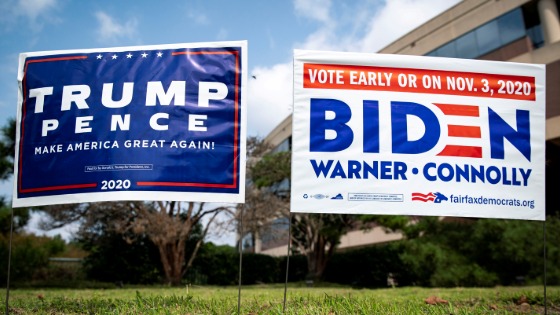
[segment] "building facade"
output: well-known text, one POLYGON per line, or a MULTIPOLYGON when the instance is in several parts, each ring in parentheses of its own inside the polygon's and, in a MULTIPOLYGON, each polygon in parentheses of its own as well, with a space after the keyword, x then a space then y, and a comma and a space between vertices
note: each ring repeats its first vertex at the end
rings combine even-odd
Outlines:
MULTIPOLYGON (((560 20, 558 11, 560 0, 464 0, 456 5, 405 35, 378 52, 384 54, 396 54, 430 56, 542 64, 546 65, 546 118, 547 182, 558 173, 560 146, 560 20)), ((387 233, 380 227, 375 227, 366 231, 353 231, 343 237, 339 246, 340 250, 362 246, 387 242, 400 239, 401 235, 397 233, 387 233)), ((264 139, 280 151, 291 150, 292 117, 288 116, 264 139)), ((278 246, 278 242, 269 247, 264 241, 257 252, 275 255, 287 255, 287 245, 278 246)), ((282 183, 289 191, 289 181, 282 183)), ((547 206, 551 204, 558 205, 547 198, 547 206)), ((553 194, 547 193, 550 199, 553 194)))

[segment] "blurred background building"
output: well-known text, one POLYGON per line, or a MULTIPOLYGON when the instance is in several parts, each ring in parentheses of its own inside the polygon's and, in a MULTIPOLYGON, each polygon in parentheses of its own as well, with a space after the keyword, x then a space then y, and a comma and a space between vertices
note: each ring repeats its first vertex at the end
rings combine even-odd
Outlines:
MULTIPOLYGON (((558 201, 552 199, 551 182, 558 174, 560 150, 560 22, 558 10, 560 0, 464 0, 382 49, 377 53, 444 57, 542 64, 546 64, 546 110, 547 208, 558 205, 558 201)), ((386 233, 382 227, 373 227, 367 231, 357 230, 348 233, 342 237, 338 250, 342 250, 397 240, 402 238, 401 233, 386 233)), ((287 255, 287 219, 278 219, 273 236, 264 234, 256 244, 245 244, 255 252, 277 256, 287 255), (283 233, 286 237, 277 237, 283 233)), ((274 147, 274 152, 291 150, 292 117, 288 116, 264 139, 274 147)), ((289 192, 290 188, 289 178, 278 184, 275 189, 289 192)), ((243 241, 250 240, 252 237, 244 236, 243 241)))

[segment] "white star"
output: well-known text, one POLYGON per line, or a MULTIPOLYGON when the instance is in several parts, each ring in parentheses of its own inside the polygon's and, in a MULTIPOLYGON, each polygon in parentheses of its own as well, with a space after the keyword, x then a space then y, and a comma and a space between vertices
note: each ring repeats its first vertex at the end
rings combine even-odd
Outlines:
POLYGON ((125 56, 129 59, 133 56, 131 53, 129 53, 125 56))
POLYGON ((162 55, 162 52, 158 52, 157 55, 157 57, 162 57, 163 53, 162 55))
POLYGON ((102 55, 100 54, 95 57, 98 59, 102 59, 102 55))
POLYGON ((117 57, 118 57, 115 53, 112 57, 113 61, 115 59, 117 59, 117 57))
POLYGON ((148 54, 144 52, 141 54, 142 58, 145 58, 149 55, 148 54))

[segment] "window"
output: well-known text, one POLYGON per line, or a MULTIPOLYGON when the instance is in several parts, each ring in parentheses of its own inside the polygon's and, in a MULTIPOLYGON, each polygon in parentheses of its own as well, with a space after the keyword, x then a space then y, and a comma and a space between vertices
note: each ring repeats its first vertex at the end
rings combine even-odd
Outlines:
POLYGON ((272 150, 272 152, 276 153, 279 152, 283 152, 290 151, 291 147, 291 137, 288 137, 288 138, 281 142, 277 147, 272 150))
POLYGON ((470 32, 460 37, 455 40, 456 53, 457 57, 462 58, 475 58, 479 56, 476 39, 474 32, 470 32))
POLYGON ((497 19, 500 36, 500 41, 502 46, 507 44, 522 37, 526 34, 525 30, 525 26, 522 14, 521 9, 517 9, 503 15, 497 19))
POLYGON ((494 20, 476 29, 475 32, 478 47, 480 55, 483 55, 500 47, 500 42, 496 40, 499 36, 498 22, 494 20))
POLYGON ((433 56, 463 58, 472 59, 490 52, 521 38, 527 35, 531 38, 535 47, 542 44, 542 31, 539 24, 526 31, 522 10, 517 8, 485 24, 426 54, 428 56, 433 56))
POLYGON ((437 49, 437 53, 436 56, 445 57, 456 57, 455 42, 453 41, 437 49))
POLYGON ((544 44, 544 36, 542 30, 542 26, 539 24, 527 29, 527 35, 530 37, 533 47, 536 48, 542 47, 544 44))

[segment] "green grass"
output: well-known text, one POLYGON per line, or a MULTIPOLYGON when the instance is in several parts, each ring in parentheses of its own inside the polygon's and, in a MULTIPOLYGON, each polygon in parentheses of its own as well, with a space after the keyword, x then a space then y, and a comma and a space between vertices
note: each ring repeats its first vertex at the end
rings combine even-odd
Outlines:
MULTIPOLYGON (((286 312, 283 312, 284 285, 279 285, 242 286, 241 297, 241 314, 439 314, 452 315, 501 314, 544 314, 544 294, 542 286, 526 287, 429 289, 415 287, 373 290, 331 286, 310 288, 294 285, 288 286, 286 312), (448 301, 448 304, 430 305, 426 304, 425 299, 433 295, 448 301), (526 297, 527 305, 517 305, 522 296, 526 297)), ((237 314, 238 298, 238 287, 204 287, 192 286, 188 288, 150 287, 143 287, 116 289, 10 289, 10 314, 237 314)), ((560 314, 560 287, 547 287, 548 314, 560 314)), ((6 289, 2 293, 2 312, 4 312, 6 289)))

